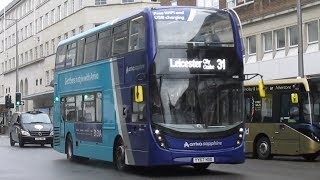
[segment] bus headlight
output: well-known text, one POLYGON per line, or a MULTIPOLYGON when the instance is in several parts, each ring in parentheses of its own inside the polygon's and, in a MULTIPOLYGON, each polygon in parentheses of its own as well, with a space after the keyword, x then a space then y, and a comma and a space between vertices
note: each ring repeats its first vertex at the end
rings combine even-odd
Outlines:
POLYGON ((313 133, 311 133, 311 135, 312 139, 319 143, 320 143, 320 138, 313 133))
POLYGON ((165 140, 164 135, 163 137, 160 131, 161 130, 155 129, 154 131, 154 135, 157 142, 162 148, 167 148, 167 144, 165 140))
POLYGON ((30 133, 28 131, 22 130, 21 129, 21 134, 24 136, 30 136, 30 133))
POLYGON ((239 127, 239 132, 237 141, 236 142, 237 147, 238 146, 241 145, 241 144, 243 140, 244 134, 243 136, 244 130, 245 129, 241 127, 240 129, 239 127))

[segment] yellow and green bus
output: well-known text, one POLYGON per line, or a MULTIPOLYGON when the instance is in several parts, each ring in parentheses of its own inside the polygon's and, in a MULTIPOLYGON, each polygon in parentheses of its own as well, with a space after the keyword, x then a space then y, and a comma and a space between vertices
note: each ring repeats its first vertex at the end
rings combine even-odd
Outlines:
POLYGON ((271 159, 275 155, 303 156, 308 161, 312 161, 316 159, 320 153, 320 79, 316 79, 296 78, 298 79, 268 80, 264 81, 265 96, 259 94, 258 82, 245 81, 245 88, 244 92, 245 96, 246 140, 246 153, 252 153, 254 157, 261 159, 271 159))

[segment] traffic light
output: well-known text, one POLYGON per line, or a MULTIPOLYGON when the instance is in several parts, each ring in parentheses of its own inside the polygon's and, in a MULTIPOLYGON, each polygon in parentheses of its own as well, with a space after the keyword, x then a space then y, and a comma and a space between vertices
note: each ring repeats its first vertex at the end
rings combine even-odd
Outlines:
POLYGON ((9 104, 10 104, 9 100, 9 96, 11 95, 6 95, 5 98, 5 108, 9 108, 9 104))
POLYGON ((16 104, 15 102, 16 106, 22 105, 21 104, 21 92, 16 92, 16 96, 15 100, 16 104))
POLYGON ((5 96, 5 108, 9 108, 7 109, 11 108, 14 108, 14 103, 13 105, 11 98, 11 94, 10 96, 9 94, 5 96))

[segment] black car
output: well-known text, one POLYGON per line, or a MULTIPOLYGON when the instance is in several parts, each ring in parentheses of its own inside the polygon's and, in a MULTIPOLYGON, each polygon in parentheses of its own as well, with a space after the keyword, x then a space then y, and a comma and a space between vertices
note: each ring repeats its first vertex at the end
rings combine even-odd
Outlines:
POLYGON ((53 146, 53 126, 51 121, 48 115, 45 113, 38 111, 32 111, 28 112, 18 112, 14 113, 11 119, 10 126, 9 125, 10 145, 14 146, 16 142, 19 143, 19 146, 22 147, 26 144, 39 144, 42 146, 46 145, 44 144, 50 144, 52 148, 53 146))

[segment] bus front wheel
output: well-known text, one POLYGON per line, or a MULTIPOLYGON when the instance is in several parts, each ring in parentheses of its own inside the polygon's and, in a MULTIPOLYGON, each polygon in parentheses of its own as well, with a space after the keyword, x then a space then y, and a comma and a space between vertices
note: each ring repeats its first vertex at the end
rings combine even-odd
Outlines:
POLYGON ((262 137, 257 141, 256 148, 256 153, 259 159, 265 159, 263 160, 270 159, 272 157, 271 154, 271 144, 268 138, 264 136, 262 137))
POLYGON ((127 169, 127 165, 125 163, 125 149, 123 141, 120 138, 115 145, 114 150, 114 158, 113 162, 116 169, 120 171, 123 171, 127 169))
POLYGON ((303 155, 303 158, 307 161, 315 161, 315 160, 318 156, 318 154, 316 153, 312 153, 314 154, 307 154, 303 155))

